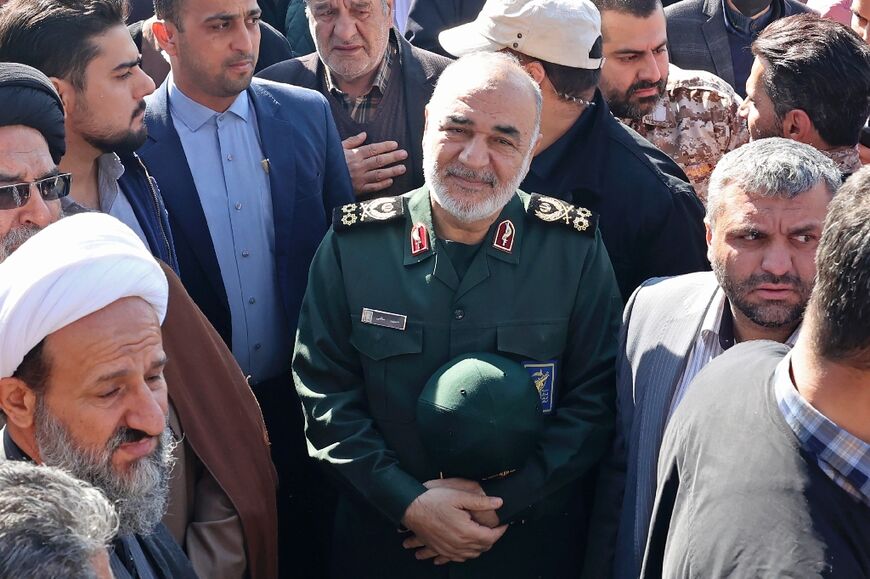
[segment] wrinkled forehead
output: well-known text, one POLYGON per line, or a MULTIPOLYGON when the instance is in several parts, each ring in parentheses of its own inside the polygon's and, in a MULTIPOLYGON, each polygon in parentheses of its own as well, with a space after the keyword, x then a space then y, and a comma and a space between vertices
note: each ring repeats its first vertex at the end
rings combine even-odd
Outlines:
POLYGON ((448 87, 433 98, 429 106, 429 114, 437 123, 460 115, 467 118, 475 123, 489 126, 508 125, 515 127, 523 136, 528 136, 534 128, 536 103, 533 95, 527 86, 511 79, 502 79, 488 82, 476 83, 469 86, 461 86, 448 87))

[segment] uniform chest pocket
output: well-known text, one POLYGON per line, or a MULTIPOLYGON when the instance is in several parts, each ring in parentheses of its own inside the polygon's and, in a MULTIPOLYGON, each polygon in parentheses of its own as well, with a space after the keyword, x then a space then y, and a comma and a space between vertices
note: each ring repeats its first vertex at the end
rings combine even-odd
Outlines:
POLYGON ((521 363, 529 373, 541 399, 542 408, 545 414, 551 414, 556 408, 556 402, 561 391, 560 370, 559 364, 564 350, 567 338, 567 320, 550 323, 530 324, 510 324, 497 327, 497 347, 500 353, 521 363))
POLYGON ((520 357, 541 362, 552 360, 559 358, 564 350, 567 337, 567 320, 549 323, 527 324, 509 324, 497 326, 497 346, 499 351, 508 354, 514 354, 511 358, 520 357))
POLYGON ((413 422, 416 414, 416 400, 425 382, 420 384, 414 383, 423 346, 423 327, 417 323, 409 321, 404 331, 367 324, 353 320, 350 342, 360 352, 364 376, 366 393, 372 418, 401 422, 413 422))

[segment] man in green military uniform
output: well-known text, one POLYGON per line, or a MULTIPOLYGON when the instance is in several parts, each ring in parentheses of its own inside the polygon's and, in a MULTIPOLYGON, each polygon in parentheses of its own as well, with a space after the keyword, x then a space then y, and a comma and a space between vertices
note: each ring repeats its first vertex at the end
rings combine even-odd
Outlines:
POLYGON ((621 304, 612 268, 591 212, 551 198, 517 192, 539 138, 541 92, 512 57, 491 53, 467 56, 446 68, 428 105, 423 145, 426 186, 402 196, 341 207, 313 262, 301 314, 293 372, 305 412, 309 451, 345 483, 337 514, 332 575, 346 577, 555 577, 576 575, 585 519, 577 514, 577 482, 595 466, 606 450, 614 424, 614 363, 621 304), (453 357, 470 352, 494 352, 523 364, 537 385, 545 417, 536 450, 523 467, 505 476, 479 481, 442 477, 425 453, 416 425, 417 399, 431 375, 453 357))

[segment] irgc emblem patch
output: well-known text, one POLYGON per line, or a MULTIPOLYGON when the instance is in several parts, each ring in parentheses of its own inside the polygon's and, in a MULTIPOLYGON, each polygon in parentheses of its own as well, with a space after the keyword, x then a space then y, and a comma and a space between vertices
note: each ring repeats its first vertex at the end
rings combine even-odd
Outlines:
POLYGON ((527 361, 521 362, 528 372, 538 392, 541 402, 541 406, 544 414, 549 414, 553 411, 555 403, 556 360, 545 362, 527 361))

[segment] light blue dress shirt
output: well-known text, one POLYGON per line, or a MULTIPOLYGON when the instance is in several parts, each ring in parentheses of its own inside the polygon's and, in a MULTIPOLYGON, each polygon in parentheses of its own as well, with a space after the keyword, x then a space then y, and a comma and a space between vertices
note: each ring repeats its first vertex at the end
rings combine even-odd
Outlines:
POLYGON ((184 150, 205 216, 229 303, 232 326, 232 353, 252 385, 289 370, 293 342, 281 301, 275 262, 275 234, 270 186, 260 142, 255 110, 245 90, 224 113, 218 113, 194 101, 180 91, 170 79, 168 92, 170 113, 184 150))

